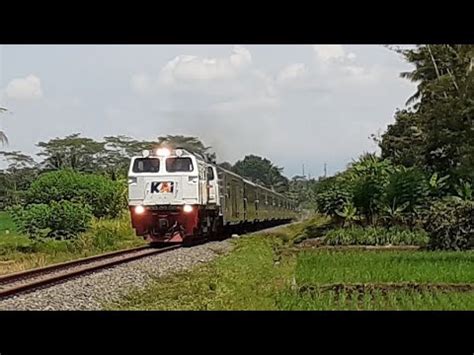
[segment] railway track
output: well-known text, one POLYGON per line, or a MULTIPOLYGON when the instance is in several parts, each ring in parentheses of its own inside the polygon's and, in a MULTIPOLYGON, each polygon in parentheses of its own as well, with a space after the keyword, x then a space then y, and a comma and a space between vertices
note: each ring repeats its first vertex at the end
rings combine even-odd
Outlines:
POLYGON ((169 247, 155 248, 147 246, 140 247, 103 254, 52 265, 48 266, 0 276, 0 299, 28 291, 54 284, 75 277, 142 258, 148 256, 162 253, 176 249, 183 245, 174 245, 169 247))

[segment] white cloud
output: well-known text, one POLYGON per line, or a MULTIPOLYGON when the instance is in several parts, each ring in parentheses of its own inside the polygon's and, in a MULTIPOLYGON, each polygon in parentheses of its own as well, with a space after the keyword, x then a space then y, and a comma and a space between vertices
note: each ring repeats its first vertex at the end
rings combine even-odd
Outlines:
POLYGON ((316 55, 320 60, 324 61, 328 61, 340 59, 345 57, 346 55, 344 50, 342 46, 340 45, 315 45, 314 44, 313 49, 316 55))
POLYGON ((41 85, 41 80, 36 76, 31 74, 24 78, 17 78, 10 81, 7 86, 5 90, 5 94, 8 98, 17 99, 26 99, 24 100, 33 99, 37 99, 42 97, 43 93, 41 85))
POLYGON ((307 69, 304 63, 296 63, 295 64, 291 64, 286 66, 278 73, 277 77, 277 81, 280 83, 284 83, 290 81, 299 79, 303 77, 307 74, 307 69))
POLYGON ((221 58, 207 58, 190 55, 179 55, 167 63, 162 69, 160 75, 160 82, 164 84, 173 84, 178 82, 201 81, 228 79, 236 77, 238 74, 252 63, 252 58, 249 50, 242 46, 234 46, 230 56, 221 58))

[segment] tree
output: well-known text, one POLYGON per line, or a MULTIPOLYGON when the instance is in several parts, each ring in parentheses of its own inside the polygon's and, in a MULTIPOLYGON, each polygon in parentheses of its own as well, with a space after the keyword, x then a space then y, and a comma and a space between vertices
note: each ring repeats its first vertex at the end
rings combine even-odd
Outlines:
POLYGON ((79 132, 62 138, 56 138, 46 142, 40 142, 36 145, 43 150, 37 155, 45 157, 42 163, 44 170, 55 170, 70 169, 83 172, 93 172, 97 170, 98 162, 98 156, 104 152, 104 147, 105 143, 95 141, 90 138, 80 137, 79 132))
POLYGON ((379 145, 381 149, 382 159, 389 159, 395 164, 400 164, 409 167, 416 165, 420 163, 421 147, 423 143, 423 134, 419 126, 416 113, 406 110, 398 110, 395 115, 395 123, 388 126, 387 131, 383 134, 379 145))
POLYGON ((125 177, 127 173, 130 161, 132 157, 140 154, 143 150, 151 149, 155 143, 146 141, 138 141, 130 137, 123 135, 111 136, 104 137, 104 150, 99 154, 97 163, 100 169, 114 180, 125 177))
POLYGON ((280 193, 287 192, 289 187, 289 182, 287 178, 282 175, 283 168, 277 167, 268 159, 253 155, 246 155, 243 160, 240 160, 235 163, 232 169, 234 172, 256 183, 272 189, 280 193))
POLYGON ((216 162, 216 154, 211 151, 211 146, 206 146, 196 137, 177 135, 159 136, 157 146, 168 146, 172 148, 182 148, 191 152, 202 156, 207 160, 211 162, 216 162))
POLYGON ((380 144, 385 157, 396 160, 396 151, 399 155, 407 154, 407 159, 400 162, 410 165, 413 161, 413 155, 419 155, 414 164, 431 173, 437 172, 444 176, 451 175, 451 187, 459 178, 474 179, 474 136, 473 132, 474 116, 474 45, 420 45, 413 49, 396 50, 407 60, 415 66, 414 70, 400 74, 401 76, 417 83, 417 92, 408 100, 407 104, 413 104, 411 112, 397 113, 395 126, 390 127, 380 144))
POLYGON ((3 204, 9 205, 16 204, 21 202, 23 193, 35 179, 39 172, 38 165, 32 157, 17 151, 12 152, 0 151, 0 155, 9 163, 8 167, 0 173, 0 198, 3 202, 3 204))
POLYGON ((218 164, 216 164, 226 170, 231 171, 232 171, 233 167, 231 163, 227 162, 223 162, 218 164))

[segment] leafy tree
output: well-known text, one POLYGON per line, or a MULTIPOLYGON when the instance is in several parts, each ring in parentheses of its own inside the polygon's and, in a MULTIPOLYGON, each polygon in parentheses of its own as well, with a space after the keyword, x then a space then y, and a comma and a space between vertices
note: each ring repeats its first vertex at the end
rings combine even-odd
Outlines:
POLYGON ((23 196, 23 192, 27 189, 37 176, 39 172, 38 165, 33 159, 32 157, 17 151, 12 152, 0 151, 0 156, 4 158, 8 163, 8 167, 4 171, 0 172, 0 199, 3 200, 3 205, 9 205, 21 203, 23 196))
POLYGON ((421 146, 423 143, 423 134, 416 119, 417 117, 416 113, 406 110, 396 111, 395 118, 395 123, 388 126, 387 131, 382 135, 382 139, 379 143, 381 150, 381 157, 384 159, 388 158, 395 164, 400 164, 409 167, 419 164, 419 162, 421 151, 421 146))
POLYGON ((281 193, 288 191, 289 185, 288 179, 282 175, 283 168, 275 166, 270 160, 254 155, 246 155, 243 160, 240 160, 235 163, 232 169, 234 172, 254 182, 262 185, 281 193))
POLYGON ((216 164, 226 170, 231 171, 233 167, 231 163, 227 162, 223 162, 218 164, 216 164))
POLYGON ((37 155, 44 157, 42 165, 45 170, 53 170, 70 169, 83 172, 93 172, 97 170, 98 162, 98 156, 104 152, 104 147, 105 143, 96 141, 90 138, 80 137, 80 133, 76 133, 62 138, 56 138, 46 142, 40 142, 36 145, 43 150, 37 155))
POLYGON ((401 76, 417 83, 417 92, 406 102, 412 105, 412 111, 397 114, 395 124, 391 126, 384 136, 380 144, 384 157, 409 166, 415 164, 428 172, 451 176, 450 181, 451 188, 459 178, 473 179, 474 175, 474 135, 472 129, 474 122, 474 45, 421 45, 416 48, 397 50, 409 62, 415 66, 414 70, 400 74, 401 76), (405 160, 399 161, 400 156, 405 160), (418 159, 412 158, 418 155, 418 159))
POLYGON ((138 155, 144 150, 151 149, 154 143, 146 141, 138 141, 130 137, 122 135, 118 136, 110 136, 104 137, 104 150, 99 155, 97 161, 100 170, 104 172, 114 180, 126 177, 131 157, 138 155))
POLYGON ((85 204, 91 206, 94 217, 116 217, 126 206, 123 190, 127 188, 123 181, 113 181, 103 176, 92 174, 79 173, 71 170, 62 170, 42 174, 32 183, 26 194, 26 204, 48 204, 52 201, 61 201, 65 200, 85 204))
POLYGON ((347 172, 348 176, 347 183, 350 184, 354 206, 364 215, 367 223, 375 224, 377 217, 381 210, 383 204, 382 201, 384 189, 388 182, 390 174, 393 172, 393 166, 390 161, 381 159, 374 154, 364 154, 355 162, 351 164, 347 172))

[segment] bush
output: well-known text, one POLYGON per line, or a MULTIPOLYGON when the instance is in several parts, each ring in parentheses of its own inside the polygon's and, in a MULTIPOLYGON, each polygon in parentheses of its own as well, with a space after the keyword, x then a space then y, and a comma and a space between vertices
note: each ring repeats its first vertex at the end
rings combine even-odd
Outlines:
POLYGON ((389 228, 389 229, 377 227, 352 227, 350 228, 339 228, 331 230, 326 233, 324 243, 328 245, 412 245, 425 246, 428 242, 428 237, 426 232, 422 230, 412 230, 397 228, 389 228))
POLYGON ((48 204, 52 201, 61 201, 66 200, 91 206, 92 212, 95 217, 116 217, 126 205, 126 201, 123 191, 127 189, 123 181, 113 181, 103 176, 91 174, 85 174, 63 169, 62 171, 49 172, 39 176, 37 180, 32 183, 26 194, 26 204, 48 204))
POLYGON ((13 218, 19 230, 33 238, 52 237, 60 239, 69 239, 86 230, 89 225, 92 218, 91 209, 89 206, 69 201, 61 201, 59 202, 53 201, 49 204, 34 204, 24 207, 15 207, 10 210, 13 218))
POLYGON ((444 249, 463 250, 472 248, 474 245, 474 201, 467 201, 454 197, 449 197, 434 203, 431 207, 427 215, 425 222, 425 229, 429 232, 430 240, 429 246, 434 249, 444 249))
POLYGON ((365 154, 348 169, 348 175, 352 193, 352 201, 354 205, 365 217, 367 223, 375 224, 377 216, 380 212, 382 207, 382 200, 385 186, 388 182, 390 175, 394 169, 390 161, 386 160, 382 160, 373 154, 365 154))
POLYGON ((119 218, 113 219, 93 219, 90 227, 88 231, 81 234, 78 238, 74 240, 74 248, 79 251, 90 250, 106 251, 116 249, 119 245, 123 248, 136 246, 144 244, 144 242, 141 238, 137 238, 131 225, 130 216, 128 213, 123 213, 119 218))
POLYGON ((341 210, 345 204, 351 200, 352 196, 343 177, 336 177, 329 181, 325 182, 324 188, 320 188, 316 194, 316 198, 317 208, 319 212, 326 214, 330 216, 337 216, 336 211, 341 210))

